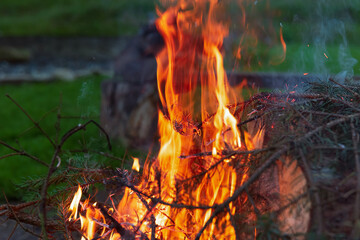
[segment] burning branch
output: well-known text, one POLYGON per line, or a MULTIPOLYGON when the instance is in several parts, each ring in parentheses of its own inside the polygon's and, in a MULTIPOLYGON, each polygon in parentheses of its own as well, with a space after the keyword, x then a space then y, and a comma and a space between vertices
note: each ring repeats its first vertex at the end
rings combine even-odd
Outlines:
MULTIPOLYGON (((158 91, 163 111, 159 110, 159 122, 160 148, 158 156, 146 161, 142 176, 138 175, 140 165, 137 161, 132 171, 121 169, 110 171, 70 167, 66 171, 75 171, 74 179, 63 179, 71 175, 61 176, 59 182, 66 183, 72 187, 83 178, 87 187, 99 182, 114 190, 109 193, 112 207, 103 202, 95 202, 92 195, 82 202, 82 189, 80 185, 71 203, 68 196, 48 197, 48 191, 61 164, 62 147, 70 137, 93 123, 104 134, 111 151, 110 139, 101 126, 92 120, 71 129, 55 142, 15 100, 8 96, 44 135, 55 149, 45 178, 41 183, 41 197, 36 204, 39 208, 43 239, 47 239, 52 222, 48 218, 47 210, 55 204, 64 208, 69 205, 69 213, 62 209, 60 226, 71 237, 72 226, 82 234, 83 239, 108 238, 112 240, 131 238, 152 239, 177 239, 246 238, 256 238, 265 232, 277 238, 303 236, 309 231, 308 226, 313 221, 317 235, 332 235, 326 215, 328 206, 337 204, 336 200, 325 203, 327 184, 337 184, 338 178, 323 176, 319 166, 325 166, 350 180, 355 158, 356 174, 356 190, 352 189, 351 183, 342 182, 352 190, 340 195, 342 199, 355 193, 354 218, 358 224, 360 213, 360 172, 358 150, 359 139, 356 129, 360 127, 359 88, 351 88, 335 81, 310 85, 306 92, 259 93, 245 102, 228 82, 222 56, 223 40, 228 34, 228 25, 218 14, 225 11, 219 1, 196 1, 173 3, 166 11, 160 12, 155 24, 158 31, 164 39, 165 47, 156 55, 158 91), (333 152, 316 151, 315 147, 325 144, 351 150, 352 157, 335 150, 338 159, 333 159, 333 152), (294 204, 311 204, 312 212, 301 205, 302 215, 308 220, 306 226, 296 226, 300 219, 291 211, 294 204), (279 231, 259 227, 261 219, 266 214, 275 216, 273 223, 279 231), (300 177, 300 188, 292 187, 296 177, 300 177), (266 201, 262 204, 255 196, 262 196, 266 201), (238 230, 239 225, 246 225, 246 230, 238 230), (324 88, 332 90, 332 94, 325 94, 324 88), (270 183, 272 190, 261 184, 270 183), (113 201, 113 195, 119 198, 113 201)), ((0 143, 16 153, 5 156, 24 155, 44 165, 45 163, 32 156, 1 142, 0 143)), ((16 219, 19 224, 25 221, 15 209, 7 206, 7 215, 16 219)), ((59 133, 61 114, 59 107, 57 129, 59 133)), ((357 227, 355 223, 352 230, 355 239, 357 227)), ((280 31, 284 51, 286 45, 280 31)))
POLYGON ((218 214, 224 211, 224 210, 229 204, 237 199, 240 195, 244 191, 254 182, 258 179, 258 178, 264 171, 284 154, 289 150, 289 146, 285 146, 277 151, 273 154, 258 168, 255 171, 249 178, 242 186, 235 190, 234 194, 221 204, 218 206, 216 208, 209 219, 208 219, 204 225, 197 234, 195 238, 196 240, 200 239, 201 236, 204 231, 218 214))
MULTIPOLYGON (((76 133, 82 130, 86 130, 86 127, 91 124, 95 125, 105 135, 110 151, 111 149, 111 145, 109 137, 103 128, 96 122, 92 120, 87 121, 85 124, 80 124, 64 134, 59 143, 55 143, 41 126, 30 115, 18 102, 8 95, 6 95, 32 122, 36 128, 38 128, 41 132, 55 148, 55 150, 50 164, 44 162, 37 157, 27 153, 23 150, 19 150, 0 140, 0 144, 15 152, 0 157, 0 159, 6 158, 17 155, 25 156, 47 167, 48 167, 48 174, 44 181, 41 193, 41 199, 36 201, 17 205, 6 205, 0 206, 0 210, 3 210, 0 215, 5 215, 11 219, 15 219, 20 227, 24 228, 21 223, 25 223, 42 227, 42 237, 47 240, 47 235, 48 229, 59 229, 58 223, 48 220, 46 215, 49 201, 50 200, 47 195, 47 190, 49 186, 55 182, 51 179, 54 172, 60 167, 61 161, 60 155, 62 151, 62 147, 68 139, 76 133), (22 211, 24 208, 39 206, 41 219, 38 218, 22 211)), ((59 111, 58 116, 58 123, 62 117, 59 111)), ((33 232, 26 229, 23 230, 33 234, 33 232)), ((59 133, 60 129, 59 126, 56 128, 59 133)), ((37 238, 41 236, 36 234, 37 238)))
MULTIPOLYGON (((121 236, 140 236, 144 239, 152 239, 161 238, 161 232, 167 229, 177 229, 190 239, 200 239, 205 231, 213 224, 214 220, 228 214, 232 226, 236 226, 237 214, 232 211, 230 206, 236 204, 243 195, 248 197, 249 205, 254 210, 258 220, 264 213, 257 205, 257 199, 252 197, 254 189, 252 187, 264 173, 268 169, 284 155, 293 155, 294 161, 298 160, 306 176, 309 192, 305 192, 299 195, 285 205, 274 211, 279 214, 298 202, 309 194, 313 203, 313 220, 316 224, 316 231, 319 236, 327 233, 327 222, 324 218, 327 213, 324 207, 337 200, 347 196, 352 193, 342 194, 336 198, 329 200, 324 200, 322 192, 327 188, 321 185, 314 175, 313 164, 309 159, 309 150, 304 150, 310 146, 314 149, 318 149, 317 139, 340 126, 349 126, 347 131, 353 136, 352 147, 356 159, 356 152, 357 139, 354 134, 360 114, 347 104, 344 104, 336 98, 327 96, 319 96, 315 94, 298 94, 294 103, 288 94, 266 94, 266 98, 258 97, 248 104, 248 108, 259 104, 263 106, 257 114, 261 115, 262 122, 268 126, 282 122, 278 117, 286 116, 297 121, 290 122, 292 134, 276 134, 274 144, 270 141, 263 149, 255 149, 246 151, 240 150, 225 150, 218 153, 220 157, 206 168, 190 177, 177 180, 181 187, 181 182, 190 181, 197 182, 202 179, 212 179, 214 170, 226 165, 229 159, 235 163, 246 156, 251 156, 252 161, 247 164, 252 170, 248 177, 240 186, 235 189, 231 195, 222 202, 205 205, 200 202, 189 204, 185 202, 167 200, 162 189, 164 174, 158 173, 154 181, 159 183, 156 191, 151 192, 139 185, 131 175, 122 170, 118 171, 77 168, 70 166, 69 170, 78 172, 90 180, 97 174, 102 175, 100 179, 92 182, 103 182, 108 185, 119 186, 114 190, 119 192, 121 187, 133 192, 146 209, 145 213, 139 217, 137 224, 130 225, 118 218, 118 212, 114 215, 109 213, 104 203, 97 203, 97 207, 105 218, 107 231, 101 237, 109 237, 114 231, 121 236), (172 221, 172 224, 163 226, 155 223, 160 215, 166 214, 162 209, 167 207, 176 211, 211 211, 209 217, 199 229, 195 235, 179 228, 175 219, 168 214, 166 218, 172 221), (319 111, 316 106, 324 103, 329 101, 332 106, 341 107, 343 111, 335 114, 331 112, 319 111), (314 127, 309 131, 300 133, 296 128, 309 128, 308 122, 314 127), (296 103, 302 100, 307 101, 309 108, 305 108, 296 103), (311 121, 309 115, 316 115, 318 121, 311 121), (149 226, 149 232, 142 231, 149 226), (306 145, 311 141, 313 145, 306 145)), ((22 213, 22 209, 31 208, 45 202, 41 200, 17 205, 6 205, 0 206, 1 213, 22 223, 28 223, 34 225, 42 225, 44 221, 22 213)), ((78 226, 65 222, 62 226, 46 219, 46 229, 63 229, 69 236, 78 226)), ((177 157, 183 161, 196 161, 208 158, 213 158, 212 152, 206 151, 177 157)), ((63 145, 66 140, 78 131, 83 130, 89 123, 75 127, 64 135, 59 144, 63 145)), ((52 169, 46 185, 52 184, 51 175, 55 170, 56 157, 52 169)), ((105 224, 94 218, 95 223, 99 225, 105 224)), ((49 207, 49 199, 46 197, 45 206, 49 207)), ((241 236, 241 231, 235 230, 236 236, 241 236)), ((333 150, 340 151, 345 148, 339 147, 333 150)), ((61 153, 60 148, 54 157, 61 153)), ((271 133, 271 127, 265 128, 271 133)), ((257 117, 250 120, 256 121, 257 117)), ((354 206, 355 211, 358 206, 354 206)), ((66 213, 62 215, 66 217, 66 213)))

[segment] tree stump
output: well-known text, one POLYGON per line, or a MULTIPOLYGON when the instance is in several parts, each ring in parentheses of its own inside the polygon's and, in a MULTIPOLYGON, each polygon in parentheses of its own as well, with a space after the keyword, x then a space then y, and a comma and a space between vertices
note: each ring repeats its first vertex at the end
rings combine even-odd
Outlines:
POLYGON ((111 81, 107 81, 102 84, 101 118, 101 122, 104 127, 112 138, 121 139, 128 146, 137 148, 147 150, 150 144, 153 142, 157 132, 157 90, 152 84, 136 85, 129 83, 122 83, 111 81))

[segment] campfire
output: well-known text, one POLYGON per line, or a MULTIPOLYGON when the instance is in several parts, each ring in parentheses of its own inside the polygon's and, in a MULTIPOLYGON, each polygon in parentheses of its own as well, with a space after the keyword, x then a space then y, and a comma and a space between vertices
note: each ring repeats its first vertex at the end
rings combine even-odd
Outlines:
POLYGON ((260 125, 252 126, 250 135, 245 129, 239 127, 244 110, 243 105, 236 103, 244 101, 228 82, 226 72, 224 68, 222 52, 223 40, 228 34, 228 28, 221 16, 224 10, 222 4, 217 1, 195 0, 197 1, 180 1, 162 12, 158 10, 159 17, 155 25, 165 41, 165 48, 156 56, 157 64, 157 82, 161 106, 158 112, 158 127, 161 148, 157 157, 146 161, 140 180, 136 180, 139 169, 138 159, 134 159, 133 173, 127 175, 120 170, 121 183, 125 189, 119 204, 106 207, 90 200, 81 201, 82 190, 79 186, 71 204, 69 221, 76 221, 80 219, 83 239, 107 238, 112 239, 128 238, 147 239, 218 239, 253 238, 257 236, 255 224, 256 216, 248 213, 253 201, 245 192, 249 190, 243 185, 249 178, 249 163, 252 154, 261 152, 265 130, 260 125), (250 225, 247 234, 241 236, 237 235, 236 228, 242 222, 250 225), (234 215, 246 215, 240 222, 234 215))
MULTIPOLYGON (((156 155, 151 154, 145 159, 132 157, 133 163, 132 168, 82 165, 75 162, 73 152, 83 154, 87 159, 96 156, 117 159, 111 152, 110 138, 103 127, 92 120, 69 129, 65 134, 57 133, 56 142, 44 133, 54 147, 54 153, 50 163, 45 162, 35 156, 1 141, 0 144, 15 152, 0 158, 19 155, 29 158, 48 168, 48 174, 42 179, 36 179, 27 183, 35 198, 28 202, 12 205, 8 202, 0 207, 0 215, 17 221, 15 229, 19 226, 40 239, 57 239, 60 232, 65 239, 93 240, 98 239, 152 239, 305 239, 309 237, 335 239, 343 238, 360 239, 360 165, 359 161, 360 97, 360 85, 355 78, 338 78, 307 73, 298 78, 291 76, 284 89, 257 93, 245 98, 242 94, 244 88, 252 89, 245 77, 239 82, 230 84, 224 65, 226 48, 224 42, 230 31, 224 2, 215 0, 181 0, 166 2, 166 7, 157 9, 156 31, 164 41, 164 47, 150 52, 156 52, 157 72, 159 149, 156 155), (84 130, 91 124, 95 125, 106 138, 110 152, 98 152, 87 149, 76 149, 72 152, 63 150, 65 142, 77 132, 84 130), (41 235, 26 228, 23 223, 41 227, 41 235)), ((280 57, 276 62, 284 60, 286 49, 281 27, 278 33, 280 57)), ((8 96, 42 132, 43 130, 16 100, 8 96)), ((235 50, 236 58, 241 59, 246 51, 246 46, 241 45, 235 50)), ((254 60, 248 59, 242 63, 247 64, 254 60)), ((58 120, 63 117, 59 111, 58 120)))

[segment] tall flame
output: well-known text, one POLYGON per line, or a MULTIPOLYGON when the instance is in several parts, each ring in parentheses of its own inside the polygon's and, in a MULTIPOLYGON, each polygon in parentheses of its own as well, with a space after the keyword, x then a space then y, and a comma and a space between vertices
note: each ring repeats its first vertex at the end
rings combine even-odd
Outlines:
MULTIPOLYGON (((201 171, 193 167, 197 163, 202 170, 208 168, 217 162, 225 150, 237 149, 241 148, 240 132, 237 127, 237 122, 227 105, 236 101, 227 80, 227 76, 223 66, 223 58, 221 52, 223 41, 228 32, 227 28, 216 16, 221 10, 221 6, 216 0, 197 0, 195 1, 181 1, 175 6, 170 7, 166 12, 162 13, 156 23, 158 29, 165 41, 165 47, 156 58, 158 66, 157 74, 159 95, 163 108, 159 113, 159 128, 161 148, 157 160, 156 165, 161 173, 160 186, 151 186, 145 185, 156 177, 151 176, 139 186, 139 189, 157 188, 157 197, 170 204, 179 203, 186 205, 204 205, 211 206, 221 203, 233 194, 236 186, 241 181, 247 178, 245 174, 238 181, 236 171, 229 163, 223 163, 220 167, 209 171, 207 175, 195 188, 183 189, 178 186, 179 182, 190 179, 201 171), (196 163, 192 160, 180 159, 179 155, 188 155, 196 151, 212 152, 214 156, 209 156, 196 163), (201 132, 196 126, 195 121, 202 121, 201 132), (187 198, 180 197, 185 194, 187 198)), ((157 234, 165 239, 175 239, 192 238, 209 219, 214 210, 191 210, 184 208, 179 209, 166 205, 159 204, 154 212, 157 225, 162 226, 163 230, 157 234)), ((235 232, 230 222, 230 215, 236 212, 235 206, 230 205, 230 212, 224 217, 213 222, 202 234, 203 240, 213 237, 235 238, 235 232), (217 226, 223 226, 221 230, 217 226)), ((126 195, 118 207, 118 212, 128 220, 136 221, 144 217, 146 210, 136 197, 126 195), (130 205, 134 210, 131 214, 125 208, 130 205)), ((144 225, 142 231, 149 232, 144 225)))
MULTIPOLYGON (((243 159, 223 159, 227 150, 252 149, 253 145, 248 134, 241 135, 237 126, 238 122, 234 116, 234 109, 228 106, 236 102, 235 95, 227 80, 227 76, 223 64, 222 50, 223 38, 229 33, 225 21, 217 16, 223 11, 221 3, 217 0, 183 0, 170 7, 164 12, 158 11, 159 15, 156 25, 165 42, 165 47, 157 56, 157 76, 159 96, 163 107, 159 112, 158 126, 161 147, 155 163, 145 165, 143 178, 137 188, 146 193, 146 198, 127 187, 114 215, 118 222, 136 226, 141 223, 138 230, 150 238, 152 233, 151 223, 148 219, 150 214, 155 218, 156 238, 165 239, 193 239, 198 231, 205 225, 214 211, 211 207, 222 203, 234 193, 235 189, 247 179, 247 169, 242 169, 242 176, 231 161, 247 161, 243 159), (197 152, 209 152, 207 156, 196 158, 179 158, 183 155, 190 155, 197 152), (191 208, 178 206, 209 206, 209 208, 191 208), (161 200, 153 202, 148 196, 161 200)), ((231 222, 231 218, 240 206, 231 203, 228 210, 210 224, 202 234, 202 239, 235 239, 235 230, 231 222)), ((119 239, 119 233, 112 232, 109 239, 119 239)), ((135 158, 133 169, 138 170, 138 163, 135 158)), ((90 212, 93 219, 96 212, 90 212)))

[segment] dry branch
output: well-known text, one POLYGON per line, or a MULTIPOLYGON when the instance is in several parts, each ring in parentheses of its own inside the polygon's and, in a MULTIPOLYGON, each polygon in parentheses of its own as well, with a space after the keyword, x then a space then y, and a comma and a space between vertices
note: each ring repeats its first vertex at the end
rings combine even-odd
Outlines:
MULTIPOLYGON (((175 226, 155 226, 154 208, 160 204, 176 209, 203 210, 211 210, 211 216, 196 234, 195 239, 199 239, 207 227, 222 213, 229 213, 231 222, 235 229, 237 218, 230 212, 229 203, 235 203, 246 192, 248 200, 248 204, 259 220, 263 212, 257 208, 255 195, 251 192, 254 184, 265 171, 284 155, 290 155, 302 168, 307 180, 308 191, 295 197, 286 205, 274 211, 275 215, 295 204, 307 195, 311 195, 312 207, 312 220, 317 235, 336 236, 329 229, 329 221, 326 217, 329 212, 329 208, 343 199, 356 199, 352 208, 355 213, 353 220, 358 220, 360 216, 359 194, 360 178, 358 147, 359 142, 357 130, 359 128, 360 110, 358 102, 350 100, 356 98, 360 89, 333 82, 337 86, 334 90, 337 94, 325 95, 323 90, 313 91, 302 93, 265 93, 256 95, 247 101, 229 106, 239 113, 243 111, 256 112, 256 115, 239 122, 238 126, 246 128, 246 124, 261 119, 269 133, 267 145, 264 149, 257 149, 250 151, 237 151, 227 150, 218 154, 222 156, 214 164, 191 177, 187 179, 177 179, 178 183, 203 178, 212 170, 220 166, 227 159, 233 157, 233 161, 237 161, 245 156, 251 156, 252 161, 248 162, 251 168, 248 179, 234 191, 232 195, 221 203, 205 205, 199 203, 189 204, 184 204, 180 201, 168 202, 161 198, 161 182, 160 177, 155 179, 158 183, 158 193, 150 193, 145 189, 139 189, 132 175, 123 170, 113 171, 105 171, 69 166, 68 170, 83 176, 88 182, 82 185, 90 185, 96 182, 115 187, 116 192, 122 191, 124 187, 132 190, 145 205, 147 212, 131 230, 108 213, 104 204, 97 204, 107 221, 107 228, 116 230, 122 237, 128 236, 133 237, 141 235, 145 239, 150 238, 154 240, 163 227, 183 231, 175 226), (317 172, 318 160, 322 165, 327 165, 327 156, 333 153, 344 154, 337 158, 344 160, 353 156, 356 172, 352 175, 345 171, 340 173, 349 179, 336 186, 349 187, 342 191, 326 185, 317 172), (149 221, 149 236, 144 235, 139 229, 145 221, 149 221), (343 143, 342 134, 352 136, 351 141, 343 143), (356 189, 350 187, 355 176, 356 189), (281 127, 271 130, 272 123, 281 127), (341 94, 343 90, 350 95, 341 94), (319 159, 317 154, 323 154, 319 159), (325 198, 326 194, 332 197, 325 198), (287 120, 287 124, 282 123, 287 120)), ((17 220, 21 223, 39 224, 43 226, 43 238, 47 238, 47 229, 59 227, 59 223, 52 225, 52 220, 48 219, 46 212, 50 204, 47 191, 50 185, 54 183, 51 179, 56 169, 56 160, 61 153, 63 144, 73 135, 80 130, 84 130, 91 122, 104 132, 102 128, 95 121, 90 121, 85 124, 77 126, 69 130, 56 144, 55 151, 48 170, 48 174, 43 183, 40 201, 20 205, 0 206, 1 213, 17 220), (40 204, 42 220, 38 218, 28 219, 22 215, 22 209, 40 204)), ((179 158, 192 160, 212 156, 212 152, 201 152, 186 156, 179 156, 179 158)), ((3 157, 8 157, 24 153, 0 141, 0 143, 16 152, 3 157)), ((75 229, 69 227, 64 220, 63 227, 68 234, 75 229)), ((203 123, 189 123, 189 126, 196 126, 199 130, 203 123)), ((119 159, 115 156, 99 152, 103 156, 119 159)), ((105 132, 109 147, 111 148, 109 138, 105 132)), ((279 233, 274 233, 277 237, 286 236, 279 233)), ((176 224, 173 220, 169 218, 170 225, 176 224)), ((235 230, 237 237, 242 236, 240 232, 235 230)), ((314 88, 323 87, 315 83, 314 88)), ((185 236, 190 239, 190 235, 184 232, 185 236)), ((335 86, 326 84, 326 88, 335 86)), ((31 159, 37 158, 30 155, 31 159)))

